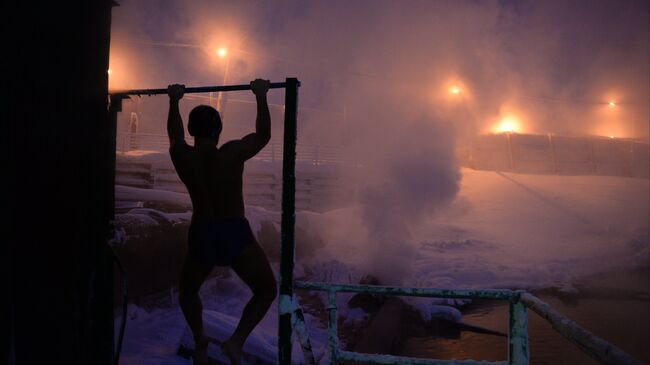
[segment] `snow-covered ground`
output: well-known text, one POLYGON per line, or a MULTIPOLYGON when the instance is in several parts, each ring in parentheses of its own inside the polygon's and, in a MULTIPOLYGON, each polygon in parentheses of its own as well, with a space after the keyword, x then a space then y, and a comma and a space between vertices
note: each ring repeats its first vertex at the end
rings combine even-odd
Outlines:
MULTIPOLYGON (((649 213, 650 180, 620 177, 525 175, 463 169, 460 193, 450 206, 442 208, 423 225, 416 227, 413 237, 397 255, 393 251, 386 253, 394 256, 395 265, 406 267, 396 271, 403 273, 402 286, 457 288, 524 288, 531 289, 553 287, 572 290, 571 283, 577 278, 604 271, 650 265, 649 213)), ((323 213, 297 213, 297 225, 319 235, 326 244, 307 259, 297 263, 296 273, 298 277, 308 275, 308 280, 355 284, 361 276, 375 269, 386 272, 387 268, 375 268, 371 256, 382 255, 382 248, 371 242, 362 242, 366 232, 356 206, 323 213)), ((191 362, 175 355, 186 325, 178 307, 156 309, 149 313, 134 306, 130 308, 121 364, 187 364, 191 362)), ((249 293, 237 279, 232 277, 206 284, 203 295, 207 328, 215 338, 225 338, 233 329, 249 293)), ((275 303, 247 344, 250 350, 263 358, 273 360, 277 327, 277 307, 275 303)), ((426 318, 432 315, 442 315, 457 319, 459 314, 443 300, 409 300, 426 318)), ((317 355, 322 354, 327 343, 323 323, 308 314, 307 323, 317 355)), ((278 226, 280 217, 278 213, 247 206, 247 215, 254 231, 258 231, 262 221, 272 221, 278 226)), ((341 316, 351 321, 363 318, 363 313, 345 308, 346 296, 340 295, 341 316)), ((182 195, 161 193, 157 199, 182 199, 182 195)), ((116 195, 133 194, 132 189, 120 188, 116 195)), ((294 360, 301 360, 300 348, 296 344, 294 360)), ((187 214, 175 214, 170 219, 187 219, 187 214)))

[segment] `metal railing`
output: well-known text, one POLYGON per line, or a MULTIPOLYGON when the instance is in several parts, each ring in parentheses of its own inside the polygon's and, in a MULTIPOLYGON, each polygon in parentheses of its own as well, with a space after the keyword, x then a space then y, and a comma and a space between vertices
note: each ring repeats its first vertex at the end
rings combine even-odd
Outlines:
MULTIPOLYGON (((424 288, 411 288, 367 285, 346 285, 295 281, 294 286, 301 289, 324 291, 328 293, 326 309, 328 313, 328 348, 330 364, 337 364, 342 361, 360 362, 378 364, 431 365, 447 365, 454 364, 475 365, 498 364, 529 365, 528 307, 550 323, 556 331, 575 344, 579 349, 602 364, 641 364, 637 360, 610 343, 597 337, 554 310, 547 304, 525 291, 516 291, 505 289, 459 290, 424 288), (448 360, 416 358, 390 355, 356 353, 340 349, 337 328, 337 308, 336 295, 340 292, 369 293, 373 294, 443 298, 476 299, 492 299, 509 301, 508 359, 504 361, 493 362, 474 360, 448 360)), ((305 351, 306 359, 309 364, 313 357, 312 353, 305 351)), ((296 320, 296 328, 304 327, 304 323, 300 323, 296 320)), ((300 311, 299 307, 293 302, 295 312, 300 311)), ((305 341, 301 336, 301 345, 305 341)))
POLYGON ((336 364, 340 361, 364 362, 378 364, 435 365, 463 364, 467 365, 490 364, 515 364, 519 365, 528 364, 529 354, 528 342, 527 309, 519 299, 524 292, 505 289, 499 290, 453 290, 426 288, 411 288, 365 285, 345 285, 295 281, 294 286, 301 289, 324 291, 328 293, 326 309, 328 313, 328 350, 331 364, 336 364), (424 297, 469 299, 476 298, 504 300, 510 302, 510 328, 508 340, 508 361, 493 362, 470 360, 449 360, 427 359, 387 355, 356 353, 340 349, 337 328, 337 310, 336 295, 340 292, 368 293, 375 294, 424 297))

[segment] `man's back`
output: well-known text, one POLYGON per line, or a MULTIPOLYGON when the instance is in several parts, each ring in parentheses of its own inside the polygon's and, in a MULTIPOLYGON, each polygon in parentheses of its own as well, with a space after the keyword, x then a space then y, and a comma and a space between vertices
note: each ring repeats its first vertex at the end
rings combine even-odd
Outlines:
POLYGON ((191 198, 194 211, 193 219, 241 218, 245 216, 242 189, 242 176, 245 161, 236 154, 232 148, 242 141, 231 141, 221 147, 197 148, 184 144, 178 144, 169 149, 173 163, 180 178, 187 188, 191 198))
POLYGON ((187 188, 191 198, 193 207, 193 220, 211 220, 229 218, 245 218, 242 188, 242 178, 244 162, 258 153, 270 141, 270 116, 266 96, 269 86, 268 80, 257 79, 251 83, 251 89, 256 96, 257 106, 256 131, 238 140, 230 141, 217 149, 217 145, 222 126, 218 112, 212 107, 203 105, 195 107, 190 114, 188 130, 195 138, 194 146, 190 146, 185 142, 183 126, 178 104, 184 93, 184 85, 169 85, 170 106, 167 127, 170 140, 170 154, 177 173, 187 188))

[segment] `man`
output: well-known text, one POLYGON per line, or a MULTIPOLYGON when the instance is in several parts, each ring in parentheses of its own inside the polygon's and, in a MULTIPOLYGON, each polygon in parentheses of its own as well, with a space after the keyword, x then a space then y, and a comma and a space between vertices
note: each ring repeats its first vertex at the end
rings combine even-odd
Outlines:
POLYGON ((214 108, 204 105, 198 106, 189 113, 188 130, 195 140, 194 146, 189 146, 184 139, 184 130, 179 110, 179 101, 184 95, 184 86, 175 84, 168 87, 170 102, 167 127, 170 140, 170 155, 179 177, 187 187, 193 206, 193 213, 188 238, 188 253, 183 264, 179 288, 179 300, 182 311, 192 331, 196 347, 194 364, 207 364, 207 353, 208 339, 203 329, 201 300, 198 294, 200 287, 214 266, 229 266, 252 289, 253 295, 245 307, 240 321, 232 336, 220 346, 233 364, 240 364, 243 345, 253 328, 261 321, 277 294, 275 278, 265 253, 256 241, 245 215, 242 188, 242 175, 245 161, 253 157, 269 142, 271 129, 270 116, 266 96, 269 86, 269 80, 256 79, 250 83, 257 100, 256 131, 239 140, 234 140, 217 147, 222 125, 219 114, 214 108))

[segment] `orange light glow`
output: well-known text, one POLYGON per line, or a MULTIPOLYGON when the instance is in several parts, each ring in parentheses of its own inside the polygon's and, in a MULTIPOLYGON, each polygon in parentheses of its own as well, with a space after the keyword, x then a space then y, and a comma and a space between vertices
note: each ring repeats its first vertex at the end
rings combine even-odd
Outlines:
POLYGON ((607 104, 609 104, 609 106, 614 107, 612 106, 616 106, 616 105, 615 101, 611 101, 607 104))
POLYGON ((455 86, 454 86, 450 88, 449 91, 452 94, 460 94, 461 91, 459 87, 455 86))
POLYGON ((495 126, 494 131, 496 133, 516 133, 520 128, 520 124, 517 118, 512 116, 507 116, 500 120, 498 124, 495 126))
POLYGON ((217 55, 222 58, 226 56, 228 51, 227 50, 226 48, 219 48, 217 51, 217 55))
POLYGON ((107 72, 110 77, 111 72, 110 68, 109 70, 108 68, 107 72))

